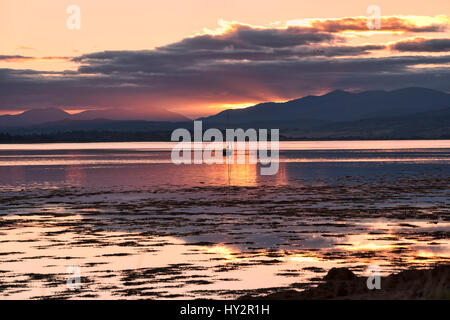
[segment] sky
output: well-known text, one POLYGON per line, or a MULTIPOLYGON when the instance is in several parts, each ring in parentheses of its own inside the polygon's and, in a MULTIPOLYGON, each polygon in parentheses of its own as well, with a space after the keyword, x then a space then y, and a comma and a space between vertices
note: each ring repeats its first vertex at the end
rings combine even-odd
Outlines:
POLYGON ((352 90, 389 90, 416 85, 450 92, 450 0, 397 0, 383 1, 345 0, 338 1, 260 0, 221 1, 215 0, 130 0, 126 1, 82 0, 0 0, 0 114, 15 113, 34 108, 57 107, 73 112, 84 110, 106 108, 126 112, 131 110, 150 113, 167 110, 193 118, 216 113, 227 108, 239 108, 266 101, 283 101, 308 95, 319 95, 335 89, 352 90), (375 16, 376 9, 380 12, 378 29, 375 16), (79 12, 69 10, 74 4, 79 12), (366 11, 373 5, 378 6, 372 11, 366 11))

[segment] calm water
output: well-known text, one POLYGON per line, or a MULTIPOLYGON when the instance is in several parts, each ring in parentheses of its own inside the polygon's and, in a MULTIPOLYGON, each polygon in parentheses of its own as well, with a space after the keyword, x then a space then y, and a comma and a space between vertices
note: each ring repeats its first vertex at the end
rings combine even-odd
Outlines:
POLYGON ((175 144, 162 142, 114 143, 27 144, 17 145, 0 145, 0 184, 5 188, 40 186, 52 187, 75 186, 92 187, 140 187, 187 187, 201 185, 229 185, 246 186, 292 184, 333 182, 336 178, 349 176, 369 178, 373 177, 419 173, 448 169, 450 149, 450 140, 423 141, 322 141, 280 142, 280 170, 276 176, 260 176, 259 164, 227 165, 172 165, 170 151, 175 144))
POLYGON ((43 297, 73 298, 90 297, 135 298, 139 297, 162 298, 234 297, 250 292, 271 292, 281 287, 305 288, 333 266, 349 266, 357 273, 363 273, 368 265, 376 264, 386 273, 413 266, 422 267, 450 261, 450 140, 433 141, 358 141, 280 142, 279 174, 272 176, 260 176, 259 164, 207 165, 173 165, 170 160, 171 143, 107 143, 0 145, 0 296, 4 298, 43 297), (82 288, 74 292, 66 288, 67 266, 79 266, 82 277, 82 288))

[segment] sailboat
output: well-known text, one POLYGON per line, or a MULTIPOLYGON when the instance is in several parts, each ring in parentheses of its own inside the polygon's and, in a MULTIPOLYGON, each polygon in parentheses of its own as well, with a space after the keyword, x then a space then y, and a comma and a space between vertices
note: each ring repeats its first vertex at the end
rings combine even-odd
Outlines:
POLYGON ((224 148, 223 149, 223 156, 228 156, 232 155, 232 150, 229 146, 229 144, 226 144, 228 145, 224 148))
MULTIPOLYGON (((225 148, 223 148, 223 157, 232 155, 232 152, 233 154, 231 147, 230 149, 230 145, 228 141, 227 144, 225 148)), ((229 112, 228 110, 227 115, 226 128, 228 127, 229 121, 229 112)))

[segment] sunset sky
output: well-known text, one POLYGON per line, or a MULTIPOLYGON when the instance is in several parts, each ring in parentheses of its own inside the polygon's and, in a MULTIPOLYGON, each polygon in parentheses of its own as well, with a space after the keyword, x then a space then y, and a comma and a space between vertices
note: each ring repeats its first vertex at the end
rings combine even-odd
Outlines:
POLYGON ((57 107, 71 111, 103 108, 132 109, 150 113, 164 109, 194 118, 219 112, 225 108, 238 108, 265 101, 283 101, 311 94, 321 94, 337 88, 347 90, 392 89, 417 85, 450 92, 450 0, 390 0, 374 1, 344 0, 340 1, 262 0, 229 1, 205 0, 131 0, 127 1, 81 0, 0 0, 0 114, 15 113, 32 108, 57 107), (70 15, 66 11, 70 5, 77 5, 81 11, 81 29, 70 30, 65 23, 70 15), (377 5, 381 11, 380 29, 369 29, 366 22, 370 15, 366 11, 370 5, 377 5))

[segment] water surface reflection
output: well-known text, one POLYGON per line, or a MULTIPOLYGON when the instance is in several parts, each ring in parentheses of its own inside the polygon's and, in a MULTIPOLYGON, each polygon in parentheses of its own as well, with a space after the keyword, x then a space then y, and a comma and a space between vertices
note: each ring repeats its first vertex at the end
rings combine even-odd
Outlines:
POLYGON ((393 143, 397 149, 381 148, 383 144, 392 147, 390 142, 377 142, 378 150, 367 148, 355 149, 355 143, 348 143, 349 149, 331 142, 319 143, 315 151, 311 142, 307 151, 303 145, 286 144, 281 154, 280 169, 276 176, 259 176, 259 164, 223 165, 172 165, 167 151, 107 149, 112 145, 103 145, 104 149, 52 150, 53 146, 35 150, 4 150, 0 152, 0 292, 1 298, 47 297, 70 298, 76 297, 129 298, 144 297, 165 298, 235 297, 251 291, 272 292, 281 287, 303 288, 313 283, 333 266, 347 266, 361 274, 369 264, 378 264, 384 273, 413 266, 422 268, 438 263, 449 262, 450 204, 450 146, 442 142, 431 142, 428 149, 421 144, 393 143), (69 292, 65 286, 67 266, 78 265, 82 272, 82 290, 69 292))

